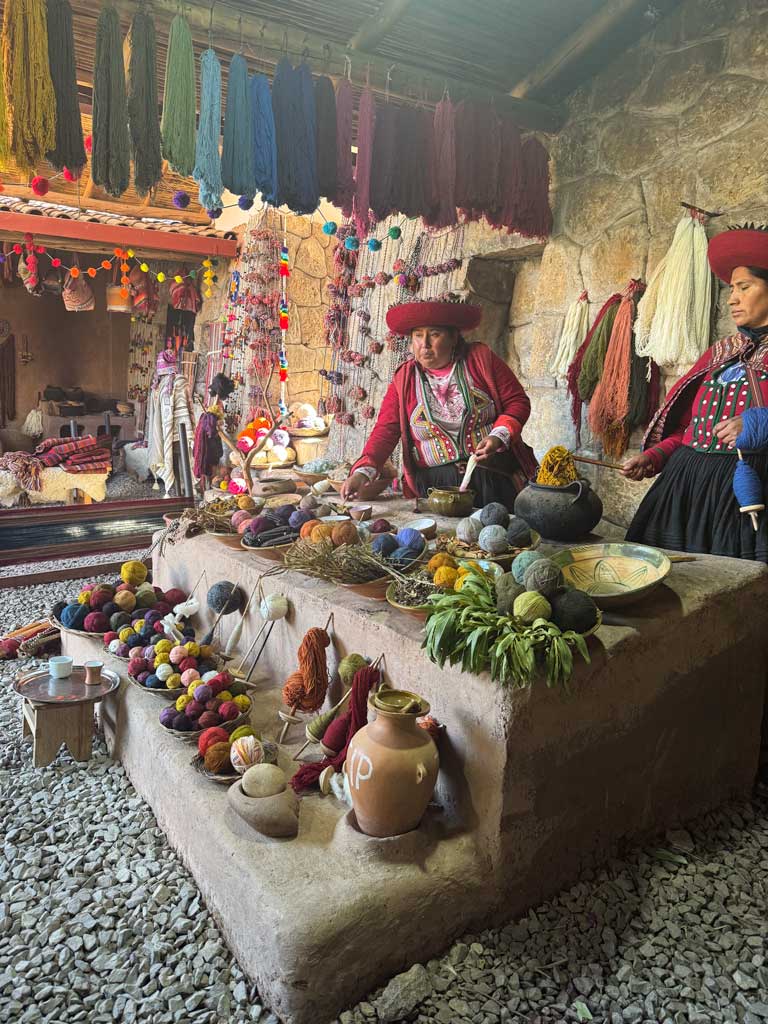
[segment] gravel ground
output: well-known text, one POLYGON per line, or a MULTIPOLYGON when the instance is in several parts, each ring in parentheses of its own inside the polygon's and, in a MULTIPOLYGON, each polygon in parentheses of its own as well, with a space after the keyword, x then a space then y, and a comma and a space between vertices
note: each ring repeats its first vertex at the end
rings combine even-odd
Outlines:
MULTIPOLYGON (((442 959, 416 966, 340 1017, 341 1024, 406 1020, 427 1024, 588 1021, 610 1024, 705 1024, 729 1021, 758 1024, 768 1021, 768 792, 761 787, 751 803, 731 805, 589 874, 571 889, 507 927, 464 937, 442 959)), ((19 664, 0 663, 0 894, 0 1021, 52 1024, 142 1022, 149 1024, 242 1024, 250 1020, 275 1021, 232 958, 195 885, 167 843, 152 814, 98 742, 88 768, 79 767, 63 752, 49 769, 33 770, 29 747, 21 744, 17 701, 6 686, 19 664)), ((26 620, 72 589, 69 583, 6 591, 0 614, 0 630, 26 620)))
MULTIPOLYGON (((142 558, 145 553, 144 549, 126 551, 102 553, 65 559, 57 559, 49 561, 38 561, 30 563, 20 563, 0 569, 0 577, 26 576, 32 573, 40 573, 68 568, 76 568, 89 565, 98 565, 103 563, 116 562, 142 558)), ((70 589, 75 585, 71 582, 70 589)))

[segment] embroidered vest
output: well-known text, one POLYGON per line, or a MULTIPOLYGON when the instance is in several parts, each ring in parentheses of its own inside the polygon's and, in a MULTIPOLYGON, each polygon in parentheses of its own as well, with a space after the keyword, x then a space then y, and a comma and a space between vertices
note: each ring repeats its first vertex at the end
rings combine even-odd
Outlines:
POLYGON ((433 467, 461 461, 467 458, 490 432, 496 417, 495 406, 490 396, 474 384, 463 363, 459 361, 455 370, 456 382, 463 397, 465 410, 458 433, 455 437, 447 432, 435 421, 430 402, 430 394, 422 372, 418 369, 415 377, 416 403, 409 419, 413 456, 417 465, 424 467, 433 467))

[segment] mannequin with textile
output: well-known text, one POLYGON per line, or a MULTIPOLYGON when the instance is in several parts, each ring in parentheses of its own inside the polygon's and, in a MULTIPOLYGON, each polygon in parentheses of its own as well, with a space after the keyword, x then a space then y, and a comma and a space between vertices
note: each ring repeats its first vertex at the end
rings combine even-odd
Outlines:
POLYGON ((169 348, 158 354, 155 375, 151 384, 148 399, 146 438, 148 443, 148 463, 150 471, 156 478, 162 479, 165 489, 165 496, 169 497, 175 483, 174 444, 179 442, 179 426, 184 423, 188 440, 192 438, 194 423, 192 403, 187 381, 179 371, 175 353, 169 348))

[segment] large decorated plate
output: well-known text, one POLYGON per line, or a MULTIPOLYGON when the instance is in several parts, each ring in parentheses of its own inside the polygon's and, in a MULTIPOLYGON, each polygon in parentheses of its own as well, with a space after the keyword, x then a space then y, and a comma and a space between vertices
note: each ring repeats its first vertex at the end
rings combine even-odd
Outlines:
POLYGON ((629 543, 605 543, 572 547, 549 555, 551 560, 561 567, 566 584, 586 593, 602 608, 606 609, 628 605, 645 597, 663 582, 671 568, 670 558, 661 551, 648 546, 629 543))

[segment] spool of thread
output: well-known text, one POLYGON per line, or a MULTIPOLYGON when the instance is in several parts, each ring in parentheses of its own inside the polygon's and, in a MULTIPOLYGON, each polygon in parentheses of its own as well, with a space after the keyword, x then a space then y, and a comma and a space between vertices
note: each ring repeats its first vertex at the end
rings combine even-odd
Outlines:
POLYGON ((744 461, 741 450, 737 448, 738 460, 733 480, 733 491, 740 508, 740 512, 749 514, 755 533, 758 529, 758 518, 757 513, 765 510, 762 481, 754 468, 744 461))

